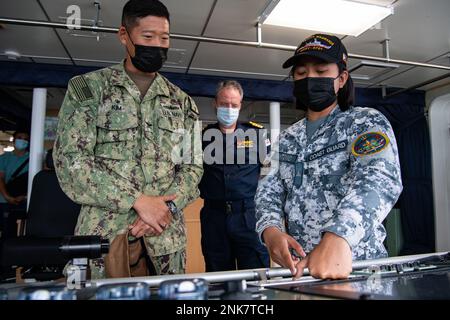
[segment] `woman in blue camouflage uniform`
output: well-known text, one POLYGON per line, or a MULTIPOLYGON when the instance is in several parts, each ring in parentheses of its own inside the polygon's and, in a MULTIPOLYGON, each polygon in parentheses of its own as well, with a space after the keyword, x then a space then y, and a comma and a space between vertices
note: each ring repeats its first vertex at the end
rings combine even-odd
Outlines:
POLYGON ((383 244, 386 234, 382 222, 395 204, 402 190, 401 176, 396 141, 391 126, 385 117, 375 109, 353 107, 353 84, 347 69, 347 51, 338 37, 324 34, 316 34, 302 42, 293 56, 283 64, 284 69, 290 67, 294 82, 294 94, 297 106, 307 111, 307 116, 281 133, 273 160, 271 173, 260 181, 256 195, 257 232, 268 248, 273 261, 290 269, 295 277, 301 277, 304 268, 308 268, 311 275, 317 278, 339 279, 348 277, 352 269, 352 260, 381 258, 388 256, 383 244))

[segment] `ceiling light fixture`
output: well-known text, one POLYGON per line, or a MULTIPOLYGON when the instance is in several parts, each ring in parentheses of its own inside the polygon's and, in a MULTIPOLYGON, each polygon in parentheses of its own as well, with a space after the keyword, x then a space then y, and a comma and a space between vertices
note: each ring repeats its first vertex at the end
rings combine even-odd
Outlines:
POLYGON ((393 13, 393 7, 345 0, 276 0, 269 4, 265 11, 261 16, 260 23, 267 25, 271 25, 301 29, 334 34, 358 36, 378 23, 393 13))

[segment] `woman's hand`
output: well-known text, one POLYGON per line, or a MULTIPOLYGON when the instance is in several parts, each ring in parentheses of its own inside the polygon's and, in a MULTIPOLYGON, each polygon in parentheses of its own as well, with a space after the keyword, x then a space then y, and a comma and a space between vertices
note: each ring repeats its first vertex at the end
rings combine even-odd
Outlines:
POLYGON ((300 257, 305 257, 306 255, 303 249, 297 241, 293 238, 287 234, 281 231, 275 227, 270 227, 264 230, 263 235, 264 241, 269 251, 269 253, 273 261, 282 266, 290 269, 292 274, 296 274, 295 266, 298 262, 298 258, 292 255, 290 249, 293 249, 300 257))
POLYGON ((295 278, 299 278, 302 276, 304 268, 308 268, 311 276, 322 279, 347 279, 352 270, 352 254, 351 249, 346 240, 333 233, 326 232, 320 242, 311 252, 306 258, 297 263, 296 267, 297 269, 295 276, 295 278))

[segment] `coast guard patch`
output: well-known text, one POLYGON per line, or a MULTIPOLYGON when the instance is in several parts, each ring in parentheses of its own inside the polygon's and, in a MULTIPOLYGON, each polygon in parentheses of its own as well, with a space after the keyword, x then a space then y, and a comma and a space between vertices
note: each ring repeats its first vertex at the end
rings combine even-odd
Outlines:
POLYGON ((367 132, 357 137, 352 146, 352 151, 353 155, 357 156, 361 156, 370 155, 380 152, 388 146, 389 142, 389 138, 384 134, 380 132, 367 132))

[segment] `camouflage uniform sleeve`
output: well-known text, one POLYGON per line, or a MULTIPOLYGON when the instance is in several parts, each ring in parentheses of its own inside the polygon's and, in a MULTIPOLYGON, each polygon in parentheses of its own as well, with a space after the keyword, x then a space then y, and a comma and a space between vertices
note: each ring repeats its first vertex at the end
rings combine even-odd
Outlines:
POLYGON ((127 213, 132 207, 135 201, 141 194, 140 190, 126 179, 103 167, 100 162, 95 160, 94 152, 97 136, 97 111, 96 100, 83 77, 79 76, 74 78, 69 82, 68 89, 59 114, 59 120, 56 139, 53 154, 57 176, 62 189, 74 202, 84 205, 106 208, 121 213, 127 213))
POLYGON ((402 190, 400 166, 396 141, 391 125, 383 115, 377 111, 372 110, 363 121, 355 121, 357 127, 352 129, 351 142, 352 161, 349 174, 352 179, 345 195, 338 204, 331 220, 323 227, 322 232, 331 232, 345 239, 353 249, 363 239, 368 237, 382 222, 395 204, 402 190))
POLYGON ((276 227, 282 231, 284 231, 283 223, 284 213, 283 209, 285 204, 286 194, 284 186, 280 175, 279 162, 276 157, 272 156, 270 172, 259 181, 255 197, 256 213, 256 231, 259 235, 259 239, 263 242, 262 233, 269 227, 276 227))
POLYGON ((181 162, 177 167, 177 171, 171 184, 166 194, 175 194, 178 196, 174 201, 177 209, 183 209, 190 203, 198 198, 200 194, 199 192, 198 185, 203 173, 203 156, 201 141, 201 129, 199 119, 199 114, 198 109, 194 101, 190 97, 186 97, 184 104, 184 108, 186 111, 185 129, 187 141, 184 141, 183 152, 183 158, 181 162))

